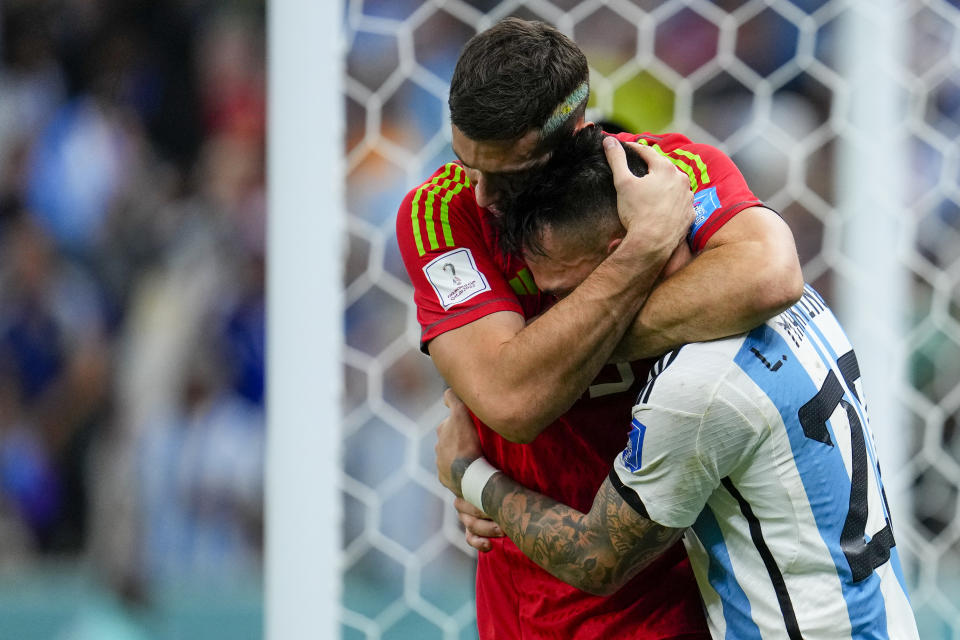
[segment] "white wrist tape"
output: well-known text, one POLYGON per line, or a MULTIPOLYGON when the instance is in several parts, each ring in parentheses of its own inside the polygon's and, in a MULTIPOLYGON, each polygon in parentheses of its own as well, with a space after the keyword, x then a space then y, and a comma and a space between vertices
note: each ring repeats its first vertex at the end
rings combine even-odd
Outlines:
POLYGON ((461 483, 461 492, 465 500, 469 502, 479 509, 483 511, 482 498, 483 490, 490 478, 500 470, 491 465, 485 458, 481 456, 472 462, 465 471, 461 483))

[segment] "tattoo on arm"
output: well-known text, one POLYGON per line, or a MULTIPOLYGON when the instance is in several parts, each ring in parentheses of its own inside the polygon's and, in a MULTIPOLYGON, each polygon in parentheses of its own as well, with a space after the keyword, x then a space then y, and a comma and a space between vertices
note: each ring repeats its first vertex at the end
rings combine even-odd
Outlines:
POLYGON ((484 490, 483 502, 487 512, 527 556, 554 576, 576 587, 597 594, 613 593, 681 537, 684 530, 664 527, 643 517, 625 502, 607 479, 601 487, 589 513, 585 514, 522 486, 503 474, 492 477, 484 490))

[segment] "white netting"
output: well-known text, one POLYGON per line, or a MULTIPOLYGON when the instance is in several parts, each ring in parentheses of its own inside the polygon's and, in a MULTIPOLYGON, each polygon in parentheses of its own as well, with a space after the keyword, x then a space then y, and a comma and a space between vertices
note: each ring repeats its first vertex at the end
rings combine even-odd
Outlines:
MULTIPOLYGON (((806 276, 829 300, 858 276, 858 265, 843 257, 843 220, 838 211, 838 150, 846 121, 845 83, 838 51, 841 25, 850 3, 837 0, 592 0, 350 0, 346 14, 349 49, 346 81, 349 256, 346 283, 345 526, 343 634, 345 638, 475 638, 472 592, 474 560, 460 533, 447 495, 433 476, 433 429, 443 415, 440 380, 428 358, 420 353, 412 296, 392 235, 396 210, 404 194, 451 157, 446 102, 448 82, 459 51, 469 37, 509 14, 553 23, 579 43, 591 62, 591 116, 617 122, 630 131, 678 131, 726 150, 735 160, 757 195, 782 213, 794 230, 806 276)), ((901 408, 908 447, 904 467, 884 470, 887 484, 906 491, 913 505, 896 524, 900 549, 923 638, 960 638, 960 437, 957 420, 960 403, 960 79, 960 1, 904 1, 906 52, 901 68, 891 70, 903 90, 909 116, 897 134, 910 158, 903 226, 909 233, 899 251, 888 251, 911 282, 906 307, 910 330, 900 339, 910 358, 894 395, 901 408)), ((883 176, 867 176, 880 187, 883 176)))

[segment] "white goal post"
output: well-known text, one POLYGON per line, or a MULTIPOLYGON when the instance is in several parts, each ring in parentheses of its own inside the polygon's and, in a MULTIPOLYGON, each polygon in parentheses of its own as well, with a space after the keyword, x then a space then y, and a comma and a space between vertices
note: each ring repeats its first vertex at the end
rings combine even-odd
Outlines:
POLYGON ((342 41, 340 2, 273 0, 268 5, 269 139, 268 143, 267 408, 268 419, 265 506, 265 637, 271 640, 338 637, 341 588, 340 561, 340 404, 342 377, 339 355, 342 343, 343 188, 342 41))

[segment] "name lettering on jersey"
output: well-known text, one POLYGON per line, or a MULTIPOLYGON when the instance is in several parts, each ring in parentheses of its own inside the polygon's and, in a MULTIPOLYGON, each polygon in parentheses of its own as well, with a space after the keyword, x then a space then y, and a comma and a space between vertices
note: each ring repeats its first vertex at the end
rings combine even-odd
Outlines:
POLYGON ((621 455, 622 461, 626 468, 634 473, 642 467, 642 449, 646 426, 634 418, 631 423, 631 429, 629 434, 628 443, 621 455))
POLYGON ((805 288, 803 295, 797 304, 800 305, 811 319, 815 317, 826 308, 825 304, 818 294, 809 288, 805 288))
POLYGON ((797 312, 794 306, 781 314, 776 321, 777 325, 784 330, 795 347, 799 348, 805 339, 806 335, 806 328, 808 320, 804 315, 797 312))
POLYGON ((439 256, 423 267, 424 273, 434 290, 444 310, 464 302, 481 293, 492 290, 489 283, 482 273, 478 270, 475 261, 469 248, 459 248, 439 256))
POLYGON ((787 356, 782 354, 782 358, 771 364, 759 350, 752 346, 750 350, 764 365, 769 370, 773 372, 778 371, 787 360, 787 356))
POLYGON ((650 146, 661 155, 665 157, 680 169, 686 173, 690 181, 691 190, 696 192, 698 187, 698 174, 699 176, 699 184, 704 185, 709 184, 710 180, 706 165, 698 154, 693 153, 683 149, 674 149, 668 152, 663 150, 658 144, 654 143, 651 145, 650 141, 640 137, 637 142, 646 146, 650 146))
POLYGON ((527 268, 522 268, 517 273, 517 275, 508 282, 513 290, 518 295, 534 295, 540 293, 531 274, 527 268))
POLYGON ((430 249, 435 250, 439 249, 436 218, 439 214, 440 229, 446 247, 455 246, 449 221, 449 201, 465 187, 470 187, 470 182, 462 167, 455 163, 448 163, 440 174, 416 190, 411 206, 414 241, 420 256, 425 255, 424 232, 430 249), (423 212, 422 223, 420 217, 421 208, 423 212))
POLYGON ((806 287, 801 299, 792 307, 781 314, 776 321, 777 325, 785 331, 793 343, 797 348, 804 341, 806 334, 806 328, 810 321, 826 309, 825 301, 811 288, 806 287))

